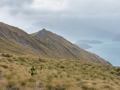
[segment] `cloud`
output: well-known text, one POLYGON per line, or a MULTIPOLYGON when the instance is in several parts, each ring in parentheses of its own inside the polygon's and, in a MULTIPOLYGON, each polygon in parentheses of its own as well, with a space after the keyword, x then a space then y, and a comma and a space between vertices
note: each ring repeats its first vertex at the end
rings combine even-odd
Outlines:
POLYGON ((55 16, 67 18, 83 18, 81 19, 88 18, 114 18, 119 17, 120 13, 119 8, 120 8, 119 3, 120 1, 118 0, 87 0, 82 1, 80 0, 74 0, 76 1, 70 0, 39 0, 22 0, 18 1, 14 0, 2 0, 0 7, 1 6, 8 6, 12 9, 10 9, 10 14, 15 15, 13 14, 18 15, 16 14, 21 13, 25 15, 30 15, 34 14, 35 16, 33 17, 36 17, 37 14, 41 15, 41 14, 49 17, 49 15, 53 16, 53 17, 55 16))
POLYGON ((52 18, 56 17, 57 18, 73 18, 88 19, 93 18, 91 19, 106 18, 118 18, 120 17, 120 13, 119 8, 120 8, 119 3, 120 1, 118 0, 83 0, 85 1, 78 0, 72 1, 74 0, 19 0, 21 1, 13 0, 2 0, 0 6, 5 7, 9 7, 8 12, 12 15, 18 15, 25 16, 26 19, 26 16, 36 18, 44 18, 48 17, 52 18))
POLYGON ((5 6, 12 7, 22 7, 23 4, 27 3, 31 3, 33 1, 31 0, 1 0, 0 5, 0 7, 7 7, 5 6))
POLYGON ((44 10, 49 11, 58 11, 56 12, 60 11, 65 10, 68 8, 68 0, 34 0, 34 1, 31 6, 31 8, 39 10, 43 10, 42 11, 44 10))
POLYGON ((44 28, 48 29, 59 34, 60 32, 61 31, 62 31, 61 35, 67 35, 67 34, 68 32, 72 34, 68 34, 69 35, 73 35, 77 37, 77 36, 82 35, 87 35, 91 36, 94 35, 98 36, 102 36, 103 35, 98 33, 102 32, 107 32, 103 34, 104 36, 108 36, 111 34, 107 35, 104 35, 104 34, 109 33, 116 33, 120 32, 120 25, 119 27, 120 19, 120 4, 119 6, 120 1, 118 0, 74 0, 18 0, 1 0, 0 5, 0 15, 0 21, 16 26, 23 29, 30 33, 41 29, 44 28), (99 32, 97 33, 94 32, 99 32))

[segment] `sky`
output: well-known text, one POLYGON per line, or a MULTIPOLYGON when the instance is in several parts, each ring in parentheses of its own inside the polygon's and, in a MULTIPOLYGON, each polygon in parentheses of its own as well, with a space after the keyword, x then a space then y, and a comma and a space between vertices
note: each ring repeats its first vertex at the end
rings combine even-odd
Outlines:
POLYGON ((44 28, 50 31, 62 36, 68 40, 74 43, 75 42, 78 40, 88 38, 93 40, 99 39, 104 41, 105 40, 108 38, 111 39, 118 34, 120 34, 120 0, 0 0, 0 22, 4 22, 5 23, 19 28, 30 34, 31 33, 33 33, 43 29, 44 28))
POLYGON ((8 24, 14 26, 18 27, 29 33, 33 33, 40 30, 44 28, 48 30, 56 33, 60 35, 64 36, 69 39, 70 39, 70 35, 76 36, 76 38, 80 36, 91 36, 106 37, 111 36, 111 33, 117 34, 120 33, 120 24, 119 26, 120 20, 120 0, 73 0, 75 1, 71 0, 1 0, 0 3, 0 22, 3 22, 8 24))

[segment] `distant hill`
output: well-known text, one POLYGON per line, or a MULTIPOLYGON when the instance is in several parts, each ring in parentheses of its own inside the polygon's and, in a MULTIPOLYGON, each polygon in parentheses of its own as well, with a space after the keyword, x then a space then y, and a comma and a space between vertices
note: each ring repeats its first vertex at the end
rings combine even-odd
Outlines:
POLYGON ((80 40, 75 43, 77 44, 99 44, 103 43, 103 42, 95 40, 80 40))
POLYGON ((16 27, 12 26, 2 23, 0 23, 0 53, 9 53, 19 55, 30 55, 39 57, 55 59, 66 59, 79 60, 90 61, 92 62, 106 64, 111 65, 111 64, 98 56, 92 53, 86 51, 80 48, 74 44, 73 44, 62 37, 44 29, 40 31, 30 35, 25 32, 22 30, 16 27))
POLYGON ((83 43, 79 44, 75 44, 77 45, 81 48, 84 49, 88 49, 93 47, 87 44, 81 44, 83 43))
POLYGON ((80 47, 80 48, 87 49, 91 48, 93 47, 89 44, 99 44, 103 43, 103 42, 95 40, 79 40, 76 42, 74 43, 80 47))

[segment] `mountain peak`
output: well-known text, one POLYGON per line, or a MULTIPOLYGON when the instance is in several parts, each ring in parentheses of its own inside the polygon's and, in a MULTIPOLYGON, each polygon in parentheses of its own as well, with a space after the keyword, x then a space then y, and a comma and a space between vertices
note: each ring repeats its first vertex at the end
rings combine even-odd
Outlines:
MULTIPOLYGON (((59 36, 54 33, 43 28, 43 29, 35 33, 31 34, 31 36, 32 36, 38 40, 45 42, 52 39, 53 40, 60 38, 60 36, 59 36)), ((59 41, 59 40, 58 39, 58 41, 59 41)))
POLYGON ((1 22, 0 22, 1 25, 3 23, 1 22))
POLYGON ((6 27, 8 26, 11 27, 10 25, 2 22, 0 22, 0 25, 6 27))
POLYGON ((9 52, 14 54, 25 55, 30 55, 42 57, 46 58, 55 59, 61 59, 78 60, 82 60, 94 62, 99 63, 110 65, 110 64, 98 56, 89 52, 86 51, 71 43, 62 37, 56 34, 51 32, 52 31, 47 31, 46 29, 42 29, 42 30, 30 35, 25 32, 22 30, 13 26, 12 26, 5 24, 0 24, 0 46, 1 44, 0 51, 1 53, 5 52, 9 52))
POLYGON ((4 24, 6 23, 0 22, 0 24, 4 24))
POLYGON ((2 22, 0 22, 0 25, 8 25, 2 22))
POLYGON ((41 31, 47 31, 44 27, 41 31))
POLYGON ((45 36, 46 32, 49 32, 47 30, 43 28, 43 29, 38 31, 38 32, 31 34, 31 36, 35 36, 36 39, 40 40, 45 36))

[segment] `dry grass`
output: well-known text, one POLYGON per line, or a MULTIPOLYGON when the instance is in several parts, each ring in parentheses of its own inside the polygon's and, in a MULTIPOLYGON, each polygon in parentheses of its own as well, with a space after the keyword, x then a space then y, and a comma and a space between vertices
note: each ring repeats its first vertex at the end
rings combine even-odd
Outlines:
POLYGON ((22 30, 16 27, 8 25, 4 23, 0 22, 0 36, 1 34, 0 41, 0 53, 9 53, 17 55, 29 55, 39 57, 59 59, 81 60, 88 61, 93 61, 93 62, 105 64, 109 65, 111 64, 107 62, 103 60, 103 59, 96 55, 92 53, 86 51, 80 48, 74 44, 73 44, 62 37, 44 29, 43 30, 30 35, 31 34, 28 34, 22 30))
POLYGON ((120 68, 116 68, 111 66, 104 65, 81 61, 69 60, 53 60, 43 59, 35 57, 27 56, 17 56, 6 54, 1 54, 0 57, 0 90, 119 90, 120 88, 120 68), (34 65, 36 69, 36 73, 34 77, 33 78, 30 74, 30 69, 32 65, 34 65), (42 66, 42 71, 41 69, 42 66))

